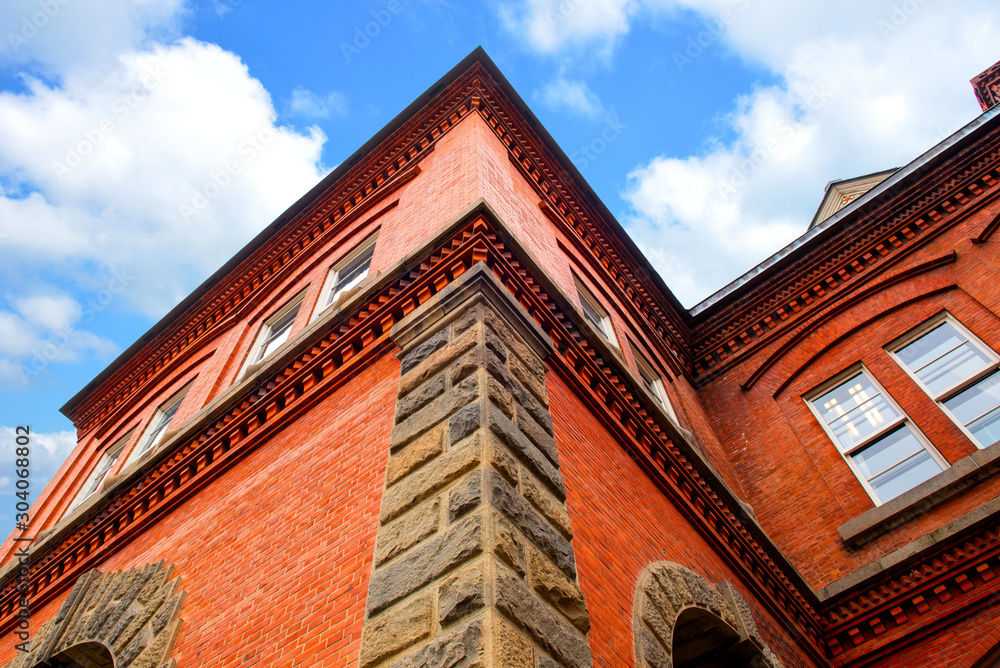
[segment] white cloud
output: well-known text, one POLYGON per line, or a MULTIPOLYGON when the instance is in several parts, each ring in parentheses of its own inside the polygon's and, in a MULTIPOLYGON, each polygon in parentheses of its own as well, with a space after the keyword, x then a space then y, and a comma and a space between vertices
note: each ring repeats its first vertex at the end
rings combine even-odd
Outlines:
POLYGON ((560 77, 547 84, 540 94, 544 104, 554 111, 563 110, 590 118, 598 118, 603 111, 603 106, 599 97, 591 91, 585 82, 560 77))
MULTIPOLYGON (((34 503, 77 444, 76 432, 72 431, 39 433, 31 432, 29 436, 29 489, 29 503, 34 503)), ((0 480, 0 520, 6 527, 13 528, 13 518, 16 510, 14 494, 16 480, 9 475, 4 475, 0 480)), ((0 461, 9 467, 8 472, 13 472, 18 457, 16 439, 20 432, 16 432, 14 427, 0 426, 0 461)))
POLYGON ((1000 28, 1000 8, 988 0, 969 0, 948 4, 919 0, 848 0, 838 3, 732 0, 580 0, 578 11, 616 16, 601 29, 566 19, 557 30, 542 30, 561 3, 556 0, 527 0, 503 5, 508 27, 521 32, 533 48, 540 52, 577 51, 583 43, 600 56, 613 48, 637 21, 654 14, 668 19, 681 11, 696 12, 702 20, 686 43, 699 45, 673 54, 674 76, 700 76, 694 64, 712 49, 725 49, 775 74, 780 84, 748 90, 721 120, 720 135, 732 139, 706 138, 702 152, 688 156, 658 155, 632 170, 624 196, 633 207, 624 217, 627 227, 682 302, 693 305, 804 232, 828 182, 900 166, 907 163, 980 113, 967 81, 998 59, 995 36, 1000 28))
POLYGON ((45 346, 45 362, 74 360, 84 353, 108 355, 110 343, 81 328, 106 308, 137 311, 153 319, 163 314, 323 176, 320 156, 325 137, 317 127, 304 134, 278 124, 270 95, 235 54, 189 38, 167 45, 153 44, 120 52, 112 68, 68 69, 57 84, 29 78, 24 93, 0 92, 0 178, 8 189, 0 191, 0 278, 5 284, 8 309, 0 308, 0 325, 18 334, 0 348, 0 379, 9 380, 16 369, 38 365, 34 355, 45 346), (53 263, 59 263, 58 279, 51 279, 53 263))
POLYGON ((301 87, 297 87, 292 92, 289 108, 290 113, 310 118, 327 118, 333 115, 342 115, 346 113, 348 100, 343 94, 335 91, 331 92, 324 97, 320 97, 308 89, 301 87))
POLYGON ((629 19, 643 4, 638 0, 519 0, 515 2, 504 2, 499 5, 500 18, 505 27, 541 52, 554 52, 568 45, 581 44, 596 44, 608 50, 629 30, 629 19))
POLYGON ((183 0, 29 0, 5 0, 0 15, 0 63, 37 63, 50 72, 61 74, 69 70, 104 66, 113 62, 119 53, 142 44, 151 33, 172 34, 175 22, 184 6, 183 0))

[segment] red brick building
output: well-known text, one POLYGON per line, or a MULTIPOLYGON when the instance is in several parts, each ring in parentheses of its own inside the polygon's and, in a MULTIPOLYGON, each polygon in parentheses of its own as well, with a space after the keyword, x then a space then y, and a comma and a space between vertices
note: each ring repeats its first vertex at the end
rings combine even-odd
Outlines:
POLYGON ((0 663, 12 666, 667 666, 993 666, 1000 637, 1000 409, 1000 289, 993 273, 1000 270, 1000 126, 996 67, 974 80, 984 115, 903 168, 831 186, 817 219, 800 239, 690 311, 682 307, 486 55, 477 50, 267 228, 63 408, 79 431, 79 445, 32 508, 32 534, 7 539, 0 581, 0 663))

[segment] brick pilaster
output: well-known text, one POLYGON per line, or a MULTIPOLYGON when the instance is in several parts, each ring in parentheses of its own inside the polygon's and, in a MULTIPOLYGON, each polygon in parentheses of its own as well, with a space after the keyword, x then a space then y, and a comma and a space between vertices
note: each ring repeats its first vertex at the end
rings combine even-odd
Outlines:
POLYGON ((582 667, 592 665, 588 640, 589 618, 577 577, 570 525, 545 387, 545 359, 551 348, 550 341, 484 265, 479 263, 393 328, 402 362, 397 404, 359 662, 361 667, 416 668, 426 666, 582 667))

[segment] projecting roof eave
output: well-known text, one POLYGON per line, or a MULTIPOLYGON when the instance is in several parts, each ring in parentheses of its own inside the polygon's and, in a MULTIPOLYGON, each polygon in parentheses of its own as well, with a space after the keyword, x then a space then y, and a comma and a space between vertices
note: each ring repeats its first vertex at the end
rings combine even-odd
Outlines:
POLYGON ((978 135, 984 132, 1000 114, 1000 104, 975 119, 896 172, 873 188, 772 255, 689 310, 690 316, 696 317, 713 307, 728 299, 743 288, 752 284, 757 284, 780 263, 787 258, 794 257, 797 250, 836 227, 843 220, 849 217, 885 192, 904 182, 915 173, 947 152, 975 139, 978 135))
POLYGON ((437 94, 454 82, 477 63, 483 67, 557 160, 625 248, 635 259, 656 287, 680 316, 687 319, 687 311, 670 291, 666 284, 590 186, 566 154, 558 145, 480 45, 430 87, 366 142, 260 232, 238 252, 164 316, 61 407, 60 412, 68 417, 82 401, 108 379, 154 338, 162 333, 253 253, 259 249, 281 229, 348 173, 354 166, 400 128, 420 110, 432 103, 437 94))

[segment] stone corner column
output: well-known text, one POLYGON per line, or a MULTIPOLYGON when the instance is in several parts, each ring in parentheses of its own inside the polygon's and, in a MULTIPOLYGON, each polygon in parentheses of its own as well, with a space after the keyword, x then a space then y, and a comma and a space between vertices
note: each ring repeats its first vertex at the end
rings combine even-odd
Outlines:
POLYGON ((446 666, 533 668, 580 668, 593 665, 587 637, 590 625, 586 604, 578 584, 571 529, 545 385, 545 358, 552 351, 551 341, 484 265, 480 262, 395 326, 391 334, 400 347, 401 368, 397 402, 359 660, 360 668, 446 666))

